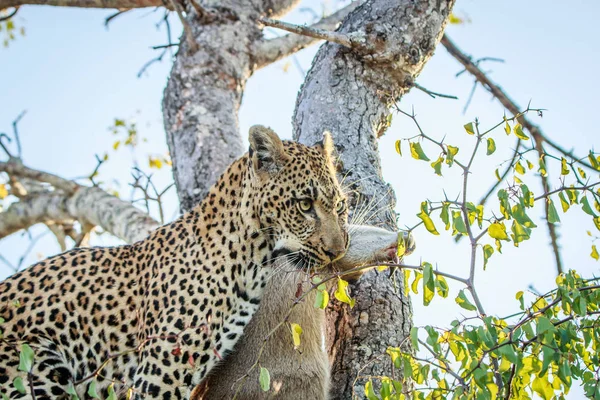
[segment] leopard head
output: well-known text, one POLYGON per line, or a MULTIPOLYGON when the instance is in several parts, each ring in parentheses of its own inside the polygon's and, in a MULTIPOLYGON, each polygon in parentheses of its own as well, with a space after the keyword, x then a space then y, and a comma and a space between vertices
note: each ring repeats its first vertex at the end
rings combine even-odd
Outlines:
POLYGON ((285 255, 291 267, 302 268, 312 268, 326 265, 342 257, 348 245, 346 198, 338 183, 332 158, 333 142, 329 132, 324 135, 323 142, 311 147, 289 141, 281 141, 275 132, 262 126, 252 126, 249 136, 250 147, 248 160, 253 188, 257 192, 253 200, 254 213, 260 220, 261 228, 267 231, 273 243, 274 257, 285 255))

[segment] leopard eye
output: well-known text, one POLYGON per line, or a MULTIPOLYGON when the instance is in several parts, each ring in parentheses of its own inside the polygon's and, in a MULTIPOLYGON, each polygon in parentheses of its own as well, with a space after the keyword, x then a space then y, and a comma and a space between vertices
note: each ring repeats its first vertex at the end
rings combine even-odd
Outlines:
POLYGON ((336 207, 336 211, 339 215, 340 214, 344 212, 346 208, 346 204, 344 200, 341 200, 337 203, 336 207))
POLYGON ((312 200, 308 199, 303 199, 298 201, 298 206, 300 210, 301 211, 305 213, 311 211, 313 206, 312 200))

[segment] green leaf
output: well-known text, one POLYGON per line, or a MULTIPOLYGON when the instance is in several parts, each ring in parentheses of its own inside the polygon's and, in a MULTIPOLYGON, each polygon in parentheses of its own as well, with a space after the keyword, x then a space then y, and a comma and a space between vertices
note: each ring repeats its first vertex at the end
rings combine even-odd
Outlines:
POLYGON ((425 306, 429 305, 435 294, 435 282, 433 274, 433 269, 431 264, 427 262, 423 262, 423 303, 425 306))
POLYGON ((447 230, 449 229, 451 225, 449 219, 449 209, 450 203, 446 202, 445 201, 442 205, 442 209, 440 215, 441 220, 443 221, 445 225, 445 229, 447 230))
POLYGON ((262 367, 260 368, 259 381, 259 382, 261 389, 265 392, 269 391, 270 387, 270 374, 269 372, 266 368, 262 367))
POLYGON ((444 159, 443 157, 439 157, 436 161, 431 163, 431 165, 434 169, 436 175, 441 176, 442 176, 441 169, 443 164, 444 159))
POLYGON ((594 153, 590 150, 589 154, 588 155, 588 159, 592 167, 596 170, 600 171, 600 164, 594 155, 594 153))
POLYGON ((524 296, 523 298, 524 292, 522 291, 520 291, 516 293, 516 299, 519 300, 520 304, 520 309, 523 310, 524 310, 524 296))
POLYGON ((464 290, 461 290, 455 300, 458 305, 463 308, 469 311, 474 311, 477 309, 476 308, 466 297, 464 290))
POLYGON ((13 381, 13 385, 18 392, 22 394, 25 394, 26 392, 25 386, 22 378, 20 377, 16 377, 13 381))
POLYGON ((93 379, 88 386, 88 388, 87 393, 89 397, 94 398, 100 398, 97 392, 97 383, 96 379, 93 379))
POLYGON ((453 221, 453 235, 460 233, 464 235, 467 235, 467 230, 464 221, 462 217, 462 213, 459 211, 452 211, 453 221))
MULTIPOLYGON (((406 247, 405 236, 403 232, 398 232, 397 239, 397 241, 396 256, 400 259, 405 255, 406 251, 406 247)), ((407 239, 408 241, 408 237, 407 235, 407 239)))
POLYGON ((391 381, 389 378, 385 377, 381 379, 381 386, 380 391, 381 399, 384 400, 390 400, 391 396, 391 381))
POLYGON ((323 309, 323 310, 327 308, 329 301, 329 294, 327 290, 318 290, 315 299, 314 307, 317 308, 323 309))
POLYGON ((523 195, 523 199, 525 207, 532 207, 534 206, 535 198, 533 194, 529 189, 527 185, 523 184, 521 186, 521 190, 523 195))
POLYGON ((418 334, 418 328, 413 326, 410 331, 410 337, 412 345, 415 351, 418 351, 419 349, 418 334))
POLYGON ((506 228, 503 222, 495 222, 490 225, 488 229, 488 234, 493 238, 499 240, 509 240, 507 235, 506 228))
POLYGON ((107 389, 108 397, 105 399, 108 400, 117 400, 117 397, 114 388, 114 383, 110 385, 109 385, 107 389))
POLYGON ((514 220, 511 227, 511 232, 512 232, 511 236, 513 240, 515 246, 518 247, 518 244, 526 240, 530 239, 530 235, 531 229, 524 226, 515 220, 514 220))
POLYGON ((353 308, 355 304, 355 300, 351 298, 348 294, 348 282, 340 278, 338 278, 338 283, 337 288, 334 294, 335 298, 342 302, 347 304, 352 308, 353 308))
POLYGON ((474 135, 474 126, 472 122, 469 123, 464 125, 464 127, 466 131, 469 135, 474 135))
POLYGON ((449 145, 447 145, 446 163, 447 163, 450 168, 453 165, 454 159, 460 148, 449 145))
POLYGON ((487 244, 486 243, 483 247, 484 266, 484 270, 486 269, 489 258, 493 255, 494 251, 493 247, 491 245, 487 244))
POLYGON ((34 359, 34 353, 30 346, 26 343, 21 345, 21 349, 19 355, 19 360, 20 360, 18 368, 19 371, 27 372, 27 373, 31 371, 33 365, 34 359))
POLYGON ((547 176, 547 170, 545 162, 543 155, 539 160, 539 167, 538 172, 540 172, 540 175, 543 176, 547 176))
POLYGON ((510 344, 502 346, 498 350, 499 354, 500 354, 506 358, 507 360, 513 364, 518 364, 519 358, 511 344, 510 344))
POLYGON ((590 215, 595 218, 597 216, 594 212, 590 205, 586 196, 585 196, 581 199, 582 209, 586 214, 590 215))
POLYGON ((523 132, 521 124, 517 123, 514 127, 513 130, 515 134, 519 139, 524 140, 529 140, 529 137, 523 132))
POLYGON ((370 380, 366 382, 364 390, 365 390, 365 396, 366 396, 368 400, 378 400, 378 398, 375 393, 373 389, 373 385, 371 380, 370 380))
POLYGON ((448 297, 449 287, 446 280, 445 279, 442 275, 436 275, 435 278, 435 285, 437 293, 440 297, 444 298, 448 297))
POLYGON ((428 211, 427 202, 422 202, 421 205, 421 212, 416 216, 418 217, 423 221, 425 226, 428 231, 434 235, 439 235, 439 232, 437 231, 433 222, 429 215, 428 211))
POLYGON ((570 171, 568 167, 566 158, 562 157, 561 160, 561 175, 568 175, 570 171))
MULTIPOLYGON (((402 351, 397 347, 389 347, 386 349, 386 353, 391 357, 392 362, 396 368, 400 368, 402 365, 402 351)), ((413 327, 411 330, 411 341, 412 339, 412 333, 413 329, 417 329, 413 327)), ((417 348, 416 346, 415 349, 417 348)))
POLYGON ((596 245, 592 245, 592 251, 590 255, 591 257, 597 261, 600 259, 600 256, 596 247, 596 245))
POLYGON ((558 223, 560 222, 560 218, 554 205, 553 201, 549 198, 548 198, 547 202, 548 210, 548 214, 547 219, 548 217, 548 222, 554 224, 554 223, 558 223))
POLYGON ((422 149, 421 144, 418 142, 409 142, 410 146, 411 156, 416 159, 419 160, 430 161, 430 160, 425 154, 422 149))
POLYGON ((302 328, 299 324, 293 323, 290 324, 291 329, 294 348, 295 349, 299 348, 301 341, 300 337, 303 332, 302 328))
POLYGON ((552 323, 548 318, 543 316, 540 316, 537 318, 536 333, 539 337, 540 336, 549 331, 552 332, 556 330, 556 329, 552 323))
POLYGON ((71 400, 79 400, 79 397, 74 387, 72 382, 69 382, 69 384, 67 388, 66 393, 70 395, 71 396, 71 400))
POLYGON ((496 150, 496 146, 495 141, 491 138, 487 138, 487 149, 486 154, 488 155, 492 155, 496 150))
POLYGON ((401 140, 397 140, 395 143, 395 149, 397 153, 401 156, 402 156, 401 145, 401 140))
POLYGON ((565 212, 570 208, 570 204, 566 199, 563 192, 559 192, 559 197, 561 204, 563 212, 565 212))

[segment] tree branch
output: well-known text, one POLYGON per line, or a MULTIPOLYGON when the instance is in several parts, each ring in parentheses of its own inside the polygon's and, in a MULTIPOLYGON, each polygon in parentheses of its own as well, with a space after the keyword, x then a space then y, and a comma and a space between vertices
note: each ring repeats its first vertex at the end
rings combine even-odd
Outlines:
MULTIPOLYGON (((321 38, 305 34, 296 30, 294 33, 273 39, 261 41, 256 44, 253 50, 257 69, 264 67, 318 42, 321 38)), ((298 27, 301 29, 308 30, 325 31, 330 33, 335 30, 344 18, 360 4, 356 1, 314 24, 306 27, 298 27)), ((266 21, 274 21, 267 18, 263 18, 259 21, 266 25, 286 30, 285 28, 268 24, 266 21)), ((292 24, 285 24, 287 26, 292 24)))
MULTIPOLYGON (((469 72, 474 76, 477 81, 497 99, 511 113, 516 116, 519 123, 528 130, 531 135, 534 142, 534 146, 540 157, 544 158, 546 153, 543 147, 544 142, 556 150, 563 154, 579 160, 566 150, 550 141, 542 132, 539 127, 531 122, 521 111, 522 110, 501 88, 488 78, 486 74, 466 55, 449 39, 447 35, 444 35, 441 42, 451 55, 457 59, 465 68, 469 72)), ((548 205, 547 203, 545 212, 547 225, 555 260, 558 275, 563 272, 562 264, 558 242, 558 236, 555 225, 548 221, 548 205)), ((547 175, 540 175, 540 177, 544 192, 550 192, 550 187, 547 175)), ((578 161, 589 168, 594 169, 592 166, 582 161, 578 161)))
POLYGON ((152 7, 164 7, 171 8, 170 4, 165 5, 162 0, 0 0, 0 9, 3 9, 11 7, 18 7, 24 5, 45 5, 67 7, 96 8, 121 9, 152 7))
POLYGON ((349 35, 314 27, 293 24, 278 20, 276 20, 269 18, 261 17, 257 20, 265 25, 300 35, 308 36, 320 40, 324 40, 350 48, 353 46, 352 41, 349 35))
POLYGON ((79 221, 83 226, 100 226, 106 231, 129 243, 142 239, 151 231, 160 225, 146 214, 129 203, 109 194, 97 187, 87 187, 46 172, 34 170, 16 162, 12 161, 7 163, 0 163, 0 171, 6 172, 13 178, 23 178, 48 183, 54 186, 54 190, 28 193, 17 202, 10 205, 6 211, 0 213, 0 239, 19 230, 28 228, 37 223, 52 223, 71 224, 75 221, 79 221))

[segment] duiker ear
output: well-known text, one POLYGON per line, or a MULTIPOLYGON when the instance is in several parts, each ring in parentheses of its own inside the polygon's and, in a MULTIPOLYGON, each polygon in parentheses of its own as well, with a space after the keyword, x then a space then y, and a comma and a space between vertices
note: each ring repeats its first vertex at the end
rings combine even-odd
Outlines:
POLYGON ((253 125, 249 131, 249 140, 250 144, 249 155, 252 160, 254 167, 257 172, 277 172, 284 164, 288 158, 285 152, 283 144, 281 140, 273 130, 260 125, 253 125))

